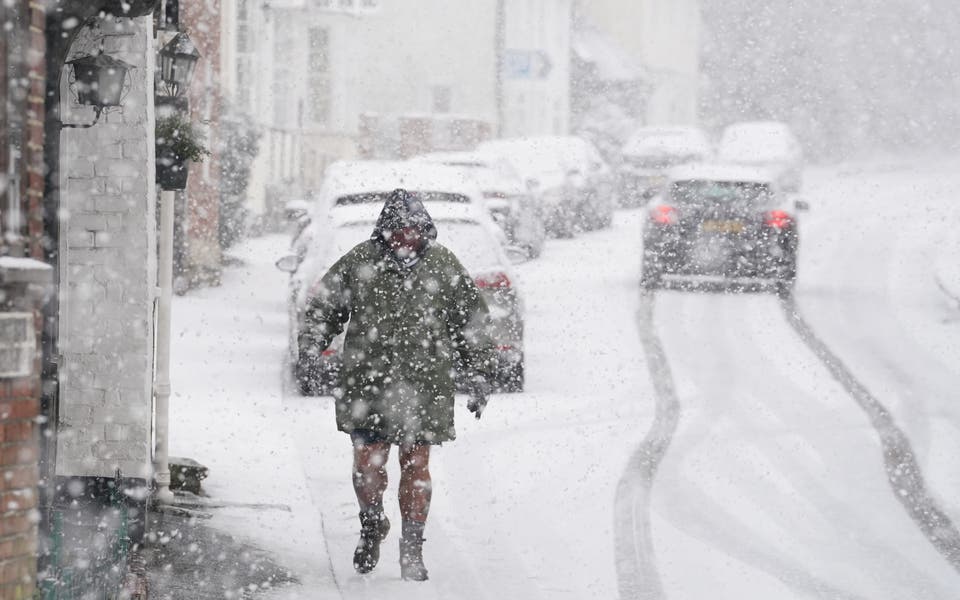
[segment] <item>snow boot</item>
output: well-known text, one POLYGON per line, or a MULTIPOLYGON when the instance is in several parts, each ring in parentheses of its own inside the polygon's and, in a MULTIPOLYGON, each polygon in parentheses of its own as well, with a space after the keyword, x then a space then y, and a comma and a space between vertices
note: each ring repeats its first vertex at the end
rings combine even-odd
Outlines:
POLYGON ((425 523, 421 522, 404 520, 402 524, 402 536, 399 543, 400 555, 401 576, 403 580, 424 581, 428 579, 428 574, 423 562, 422 549, 424 539, 423 535, 425 523))
POLYGON ((364 574, 371 572, 378 563, 380 555, 380 544, 387 535, 390 529, 389 521, 382 510, 368 510, 360 512, 361 530, 360 539, 355 551, 353 561, 354 567, 359 573, 364 574))

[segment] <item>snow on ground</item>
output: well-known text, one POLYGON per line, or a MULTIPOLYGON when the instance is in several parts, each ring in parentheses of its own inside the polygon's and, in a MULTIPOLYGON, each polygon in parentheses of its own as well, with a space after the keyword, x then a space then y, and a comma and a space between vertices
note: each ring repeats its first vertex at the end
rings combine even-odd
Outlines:
MULTIPOLYGON (((422 585, 400 582, 397 555, 396 459, 392 457, 387 505, 395 528, 385 543, 381 564, 371 576, 356 576, 350 563, 358 529, 347 435, 336 432, 331 400, 285 393, 283 357, 286 342, 285 277, 271 265, 286 250, 284 237, 253 239, 232 253, 243 262, 226 270, 222 286, 175 299, 171 452, 197 459, 212 468, 207 493, 232 507, 218 512, 213 522, 276 554, 302 583, 274 594, 275 598, 611 598, 617 596, 614 495, 629 457, 650 427, 655 402, 637 331, 640 211, 619 212, 614 229, 549 243, 543 257, 516 269, 526 301, 527 392, 494 396, 482 421, 474 421, 458 399, 458 439, 433 451, 434 500, 424 550, 432 580, 422 585)), ((888 487, 876 435, 862 412, 788 325, 776 300, 765 294, 732 295, 660 292, 656 296, 655 324, 673 371, 681 410, 678 430, 654 481, 651 509, 654 556, 667 598, 954 598, 960 579, 908 518, 888 487)), ((932 490, 956 520, 960 482, 960 413, 951 398, 960 383, 960 320, 935 283, 933 257, 958 216, 959 162, 867 164, 815 170, 807 177, 811 212, 804 217, 797 305, 814 330, 886 406, 911 438, 932 490)))
POLYGON ((805 194, 814 208, 804 218, 797 303, 810 324, 865 385, 890 410, 911 441, 930 488, 955 522, 960 522, 960 408, 955 395, 960 386, 960 316, 937 285, 937 260, 956 247, 956 225, 960 220, 960 158, 943 158, 934 160, 907 160, 845 165, 838 168, 813 170, 808 176, 805 194))

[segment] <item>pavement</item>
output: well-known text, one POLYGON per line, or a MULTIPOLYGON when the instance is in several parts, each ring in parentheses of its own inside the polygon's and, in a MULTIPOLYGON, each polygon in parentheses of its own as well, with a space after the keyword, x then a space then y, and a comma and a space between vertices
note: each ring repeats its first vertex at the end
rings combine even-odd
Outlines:
POLYGON ((197 502, 191 498, 184 502, 182 496, 179 505, 152 513, 145 546, 139 557, 146 574, 147 593, 150 600, 212 600, 252 598, 274 589, 297 582, 297 578, 286 569, 277 564, 272 556, 223 530, 213 527, 211 522, 219 508, 214 504, 197 502))

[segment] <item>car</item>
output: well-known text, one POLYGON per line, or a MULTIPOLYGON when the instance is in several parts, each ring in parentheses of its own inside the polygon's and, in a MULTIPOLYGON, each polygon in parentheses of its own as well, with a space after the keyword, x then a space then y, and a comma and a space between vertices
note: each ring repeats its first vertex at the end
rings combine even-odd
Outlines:
POLYGON ((565 167, 557 154, 543 152, 524 138, 512 138, 486 141, 480 144, 476 150, 486 155, 494 156, 509 163, 521 176, 527 189, 536 199, 543 211, 542 216, 546 232, 552 237, 565 238, 574 236, 576 228, 577 199, 571 188, 565 167))
POLYGON ((621 161, 618 171, 618 181, 621 205, 636 207, 646 202, 651 197, 660 192, 666 182, 667 171, 676 166, 707 161, 711 158, 712 150, 709 140, 703 131, 695 127, 644 127, 633 133, 621 149, 621 161))
POLYGON ((615 197, 616 185, 614 173, 591 142, 578 136, 530 136, 484 143, 480 148, 489 149, 494 146, 506 147, 515 152, 533 154, 559 165, 564 177, 565 211, 562 234, 571 234, 576 230, 590 230, 608 227, 612 224, 613 216, 617 202, 615 197))
POLYGON ((461 151, 457 152, 439 152, 418 156, 411 159, 417 162, 442 165, 462 169, 477 182, 483 195, 487 209, 504 232, 510 245, 526 249, 529 258, 537 258, 542 252, 546 237, 542 205, 537 196, 530 192, 517 172, 508 161, 493 155, 476 152, 461 151))
MULTIPOLYGON (((406 178, 405 188, 418 195, 437 225, 439 242, 454 251, 475 280, 489 306, 491 315, 489 327, 499 353, 499 369, 494 383, 497 389, 504 391, 522 391, 524 382, 523 337, 523 305, 511 267, 513 260, 519 258, 517 250, 503 248, 499 230, 486 211, 476 203, 438 200, 438 191, 420 191, 406 178)), ((291 368, 299 389, 305 395, 334 393, 341 363, 340 354, 344 338, 341 334, 318 358, 300 356, 298 340, 306 307, 315 285, 338 258, 370 235, 384 202, 364 201, 337 205, 335 198, 327 215, 314 215, 324 223, 310 238, 310 245, 291 243, 291 253, 277 261, 277 267, 290 274, 288 307, 289 319, 289 357, 291 368)), ((354 192, 345 197, 352 198, 360 194, 379 194, 380 184, 364 192, 351 187, 354 192)))
POLYGON ((772 172, 783 190, 790 192, 799 192, 802 186, 803 152, 799 142, 787 124, 775 121, 735 122, 724 129, 718 149, 718 159, 727 163, 764 168, 772 172))
POLYGON ((641 285, 648 290, 664 286, 670 278, 704 280, 723 284, 770 283, 779 294, 790 294, 796 280, 799 237, 796 211, 808 208, 805 202, 797 200, 791 206, 787 196, 779 189, 776 176, 762 169, 722 165, 692 165, 675 168, 669 172, 665 191, 648 205, 647 217, 644 222, 641 285))

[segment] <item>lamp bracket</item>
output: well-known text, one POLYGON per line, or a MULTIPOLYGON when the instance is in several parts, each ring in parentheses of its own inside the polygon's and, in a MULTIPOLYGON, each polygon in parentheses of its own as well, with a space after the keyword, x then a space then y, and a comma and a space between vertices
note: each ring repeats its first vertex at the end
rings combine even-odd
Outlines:
POLYGON ((81 124, 61 123, 59 124, 61 129, 69 128, 73 128, 84 129, 90 128, 97 124, 104 109, 103 107, 97 106, 92 106, 95 113, 95 117, 94 121, 88 124, 81 124))

